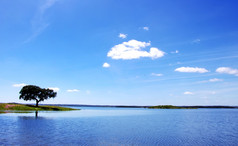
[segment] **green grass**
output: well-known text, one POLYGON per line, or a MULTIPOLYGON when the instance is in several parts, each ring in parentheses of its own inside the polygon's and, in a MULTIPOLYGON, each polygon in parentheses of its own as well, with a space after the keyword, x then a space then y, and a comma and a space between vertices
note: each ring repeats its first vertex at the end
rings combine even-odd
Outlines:
POLYGON ((46 106, 48 105, 40 106, 36 107, 35 105, 27 105, 23 104, 7 103, 0 103, 0 110, 3 111, 9 110, 14 111, 63 111, 78 110, 78 109, 69 108, 57 106, 46 106))
POLYGON ((157 106, 151 106, 148 108, 155 109, 194 109, 196 108, 184 107, 180 107, 169 105, 159 105, 157 106))

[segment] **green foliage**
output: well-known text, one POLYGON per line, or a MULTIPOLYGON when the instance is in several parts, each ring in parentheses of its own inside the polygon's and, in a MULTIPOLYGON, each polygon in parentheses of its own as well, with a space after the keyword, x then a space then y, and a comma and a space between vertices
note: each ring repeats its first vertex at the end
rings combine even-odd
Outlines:
POLYGON ((0 104, 0 110, 4 111, 8 110, 19 111, 62 111, 77 110, 77 109, 68 108, 64 107, 54 106, 39 106, 37 107, 33 105, 29 105, 17 104, 13 104, 4 103, 0 104))
POLYGON ((7 104, 3 103, 1 103, 0 106, 0 110, 3 110, 7 104))
POLYGON ((20 95, 19 99, 22 99, 27 101, 30 100, 36 100, 36 106, 38 106, 38 103, 45 100, 49 98, 53 98, 56 97, 57 93, 50 89, 46 89, 38 87, 39 86, 31 85, 26 85, 28 86, 24 86, 19 93, 20 93, 20 95))
POLYGON ((159 105, 157 106, 151 106, 148 108, 155 109, 192 109, 194 108, 185 107, 181 107, 169 105, 159 105))

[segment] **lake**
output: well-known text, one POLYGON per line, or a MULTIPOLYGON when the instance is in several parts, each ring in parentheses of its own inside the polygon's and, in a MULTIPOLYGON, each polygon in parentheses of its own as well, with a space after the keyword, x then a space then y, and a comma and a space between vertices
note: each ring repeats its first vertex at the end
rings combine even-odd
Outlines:
POLYGON ((14 113, 0 114, 0 145, 191 145, 238 145, 238 109, 153 109, 131 108, 86 107, 85 107, 74 107, 82 109, 78 111, 54 112, 39 112, 37 117, 35 117, 35 113, 14 113))

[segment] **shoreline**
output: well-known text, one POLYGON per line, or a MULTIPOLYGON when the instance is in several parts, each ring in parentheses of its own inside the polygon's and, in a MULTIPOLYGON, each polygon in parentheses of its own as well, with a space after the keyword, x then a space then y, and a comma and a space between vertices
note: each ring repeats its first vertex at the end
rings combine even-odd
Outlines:
MULTIPOLYGON (((39 107, 43 106, 60 107, 68 106, 73 107, 100 107, 117 108, 142 108, 159 109, 176 109, 174 108, 181 109, 191 109, 208 108, 208 109, 215 108, 234 109, 238 109, 238 106, 234 106, 220 105, 210 105, 202 106, 204 105, 187 106, 183 106, 165 105, 161 105, 149 106, 131 105, 96 105, 78 104, 39 104, 39 107)), ((18 103, 12 102, 14 103, 0 103, 0 105, 3 104, 10 104, 23 105, 30 106, 32 107, 36 105, 34 104, 28 104, 18 103)), ((75 110, 74 108, 73 110, 75 110)))
POLYGON ((60 106, 52 105, 39 105, 37 108, 35 105, 31 104, 27 104, 13 103, 0 103, 0 111, 65 111, 78 110, 80 109, 69 108, 60 106))
MULTIPOLYGON (((56 106, 68 106, 83 107, 105 107, 120 108, 146 108, 155 107, 153 106, 148 106, 132 105, 95 105, 79 104, 38 104, 41 105, 56 106)), ((235 109, 238 108, 238 106, 234 106, 220 105, 208 105, 204 106, 202 105, 188 106, 183 106, 167 105, 154 105, 157 106, 173 106, 181 108, 231 108, 235 109)))

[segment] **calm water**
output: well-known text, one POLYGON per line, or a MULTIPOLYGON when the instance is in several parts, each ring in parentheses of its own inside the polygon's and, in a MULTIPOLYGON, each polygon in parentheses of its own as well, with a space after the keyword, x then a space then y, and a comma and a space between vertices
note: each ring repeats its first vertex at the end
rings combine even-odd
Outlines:
POLYGON ((59 112, 38 112, 38 118, 35 117, 35 113, 17 113, 0 114, 0 145, 238 145, 238 109, 190 109, 186 110, 182 109, 143 109, 109 108, 83 108, 79 111, 59 112))

